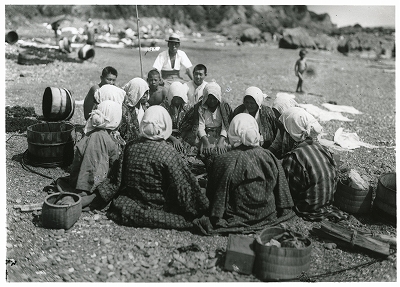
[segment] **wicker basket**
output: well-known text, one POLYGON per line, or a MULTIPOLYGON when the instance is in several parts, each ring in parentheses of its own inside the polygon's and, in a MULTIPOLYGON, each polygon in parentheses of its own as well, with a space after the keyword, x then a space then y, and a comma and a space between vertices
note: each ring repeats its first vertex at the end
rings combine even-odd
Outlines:
MULTIPOLYGON (((270 246, 265 246, 264 243, 268 242, 274 237, 285 232, 285 229, 278 227, 271 227, 263 230, 257 238, 255 242, 255 254, 256 252, 254 267, 255 274, 260 280, 273 281, 291 279, 297 278, 303 272, 307 272, 310 267, 310 262, 312 246, 311 240, 307 239, 307 246, 301 249, 284 247, 270 246)), ((295 233, 295 235, 300 237, 300 234, 295 233)))
POLYGON ((82 210, 81 198, 78 194, 65 192, 66 193, 55 193, 50 195, 45 198, 42 209, 42 222, 43 226, 48 228, 55 229, 68 229, 72 227, 80 217, 82 210), (54 203, 64 196, 71 196, 75 199, 75 203, 71 205, 58 205, 54 203))
POLYGON ((355 189, 345 184, 340 180, 337 185, 337 189, 334 195, 334 205, 340 209, 346 212, 353 214, 358 214, 367 213, 371 210, 372 196, 372 188, 365 190, 361 190, 355 189))
POLYGON ((396 217, 396 173, 388 173, 383 175, 379 178, 376 192, 376 196, 374 200, 374 207, 383 212, 393 217, 396 217))

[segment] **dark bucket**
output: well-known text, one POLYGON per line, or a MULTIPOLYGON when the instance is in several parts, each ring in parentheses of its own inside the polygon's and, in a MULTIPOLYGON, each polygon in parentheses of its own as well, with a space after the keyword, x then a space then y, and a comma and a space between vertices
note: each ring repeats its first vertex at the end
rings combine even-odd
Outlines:
POLYGON ((73 116, 75 109, 75 102, 70 91, 64 88, 47 87, 43 95, 42 104, 42 109, 45 120, 50 121, 60 121, 69 120, 73 116))
POLYGON ((375 209, 379 210, 388 215, 394 218, 397 216, 396 211, 396 173, 386 173, 379 178, 376 192, 376 196, 373 204, 375 209))
POLYGON ((45 166, 49 165, 60 166, 66 166, 72 163, 74 152, 74 133, 75 128, 73 124, 65 122, 47 122, 43 123, 35 124, 27 128, 28 154, 28 162, 34 166, 45 166))
POLYGON ((8 32, 5 36, 5 42, 6 42, 11 45, 15 44, 18 40, 19 38, 18 34, 14 31, 12 31, 8 32))
POLYGON ((86 44, 78 51, 78 55, 79 59, 83 60, 87 60, 94 57, 95 56, 95 52, 93 46, 91 45, 86 44))

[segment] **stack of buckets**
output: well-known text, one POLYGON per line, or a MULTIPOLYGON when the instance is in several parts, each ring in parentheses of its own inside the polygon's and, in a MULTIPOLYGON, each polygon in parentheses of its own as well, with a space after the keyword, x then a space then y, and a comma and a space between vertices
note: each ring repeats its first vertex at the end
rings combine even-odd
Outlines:
POLYGON ((44 122, 32 125, 27 128, 28 151, 27 156, 28 163, 33 166, 49 167, 58 166, 66 166, 72 163, 73 155, 75 128, 73 124, 67 121, 73 117, 75 109, 75 102, 70 91, 64 88, 47 87, 43 93, 42 107, 44 122))

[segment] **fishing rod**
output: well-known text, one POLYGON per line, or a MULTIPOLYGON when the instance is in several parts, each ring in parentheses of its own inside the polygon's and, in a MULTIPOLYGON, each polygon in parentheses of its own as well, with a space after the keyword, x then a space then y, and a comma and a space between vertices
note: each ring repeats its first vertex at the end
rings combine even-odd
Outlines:
POLYGON ((141 71, 141 78, 143 78, 143 74, 142 59, 141 50, 140 35, 139 22, 138 9, 137 5, 135 5, 136 9, 137 23, 138 42, 139 48, 140 67, 141 71))

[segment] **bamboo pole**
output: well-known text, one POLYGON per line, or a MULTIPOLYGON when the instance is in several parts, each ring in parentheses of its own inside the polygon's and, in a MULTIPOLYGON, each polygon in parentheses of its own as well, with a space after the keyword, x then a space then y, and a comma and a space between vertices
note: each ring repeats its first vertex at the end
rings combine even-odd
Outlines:
POLYGON ((143 78, 143 72, 142 61, 141 50, 140 35, 139 22, 138 9, 137 5, 135 5, 136 7, 137 24, 138 41, 139 49, 140 66, 141 72, 141 78, 143 78))

